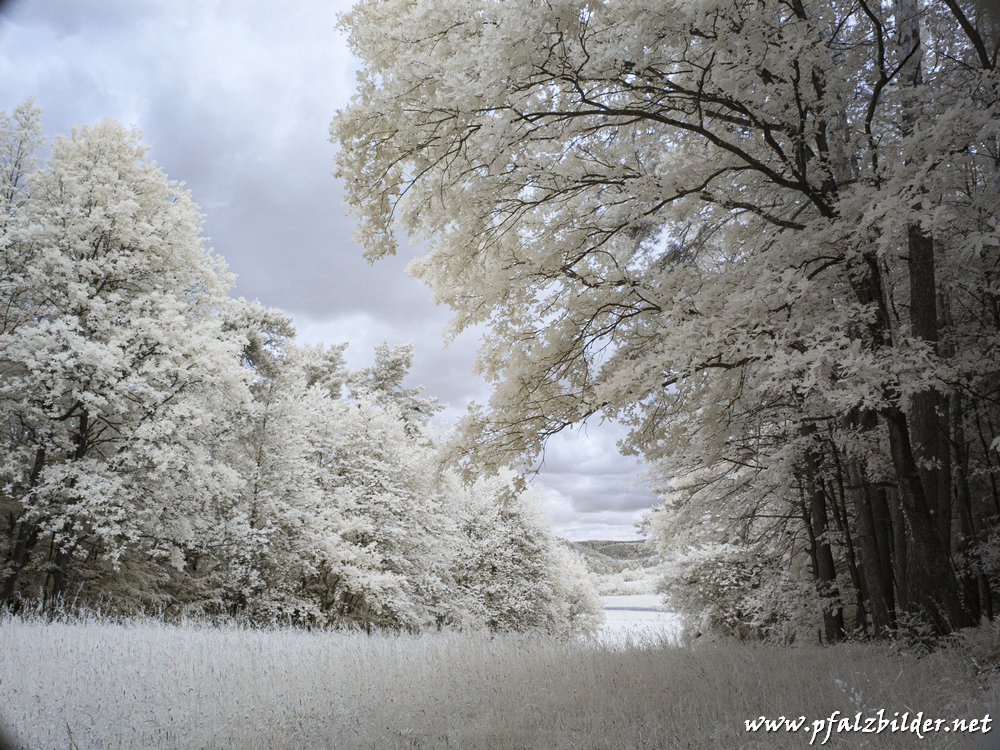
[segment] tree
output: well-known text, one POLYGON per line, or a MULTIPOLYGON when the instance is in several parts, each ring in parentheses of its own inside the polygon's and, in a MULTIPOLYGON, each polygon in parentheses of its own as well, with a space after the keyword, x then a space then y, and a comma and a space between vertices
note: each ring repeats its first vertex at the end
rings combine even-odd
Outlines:
POLYGON ((541 630, 562 635, 591 631, 599 619, 600 608, 584 569, 563 553, 548 529, 533 493, 516 489, 513 472, 465 486, 455 471, 444 469, 440 446, 429 420, 437 401, 418 397, 422 388, 403 388, 413 347, 376 346, 375 365, 348 372, 343 364, 343 346, 324 348, 294 346, 287 317, 254 303, 237 302, 228 318, 257 354, 243 360, 255 362, 254 403, 238 433, 230 463, 243 476, 242 497, 252 528, 261 540, 228 583, 233 610, 258 621, 289 620, 304 624, 339 624, 417 630, 431 626, 486 627, 497 630, 541 630))
POLYGON ((395 252, 394 226, 428 238, 431 250, 410 267, 455 311, 453 330, 489 323, 478 366, 497 386, 488 408, 471 411, 459 449, 485 465, 514 464, 539 452, 546 437, 595 413, 623 420, 633 428, 624 448, 643 454, 664 483, 691 475, 705 481, 690 501, 717 503, 720 488, 739 506, 738 525, 783 540, 786 565, 799 553, 808 557, 829 640, 843 637, 848 603, 858 629, 890 633, 904 614, 942 634, 992 612, 992 586, 978 560, 999 516, 995 452, 998 223, 1000 171, 996 141, 1000 20, 986 9, 948 0, 849 3, 796 0, 715 0, 652 6, 639 2, 445 2, 385 0, 359 3, 343 20, 363 67, 353 104, 336 116, 331 133, 342 147, 337 163, 369 258, 395 252))
POLYGON ((193 548, 220 543, 240 520, 229 514, 236 477, 216 456, 228 409, 246 397, 245 381, 237 358, 238 342, 223 333, 219 313, 226 304, 229 279, 221 262, 204 249, 199 233, 200 218, 188 195, 145 158, 139 135, 109 121, 79 129, 52 142, 52 155, 43 167, 32 155, 38 144, 37 110, 23 105, 11 121, 4 117, 3 191, 0 345, 0 485, 6 524, 0 580, 0 605, 10 605, 24 588, 41 587, 53 597, 86 580, 70 580, 84 562, 104 561, 116 568, 127 554, 184 567, 193 548))
POLYGON ((290 321, 282 312, 240 300, 229 308, 226 325, 246 341, 243 360, 254 372, 251 407, 242 417, 227 458, 242 478, 240 498, 253 533, 244 546, 244 554, 227 583, 229 610, 257 621, 285 620, 303 624, 351 623, 361 626, 416 629, 437 623, 465 621, 468 612, 451 576, 458 532, 451 514, 445 512, 437 444, 429 432, 433 401, 417 398, 421 388, 402 389, 413 347, 377 347, 375 365, 350 372, 343 363, 344 344, 327 348, 295 346, 290 321))
POLYGON ((422 628, 447 618, 450 522, 442 512, 437 486, 438 469, 437 448, 426 436, 427 425, 420 425, 417 434, 394 403, 378 404, 368 396, 354 402, 334 401, 314 390, 306 395, 306 403, 314 417, 308 439, 326 509, 320 521, 325 528, 324 537, 337 543, 323 564, 324 602, 339 618, 368 626, 422 628))
MULTIPOLYGON (((456 575, 459 586, 468 591, 472 609, 492 630, 540 631, 562 636, 595 632, 604 614, 584 564, 556 541, 543 514, 537 490, 525 486, 522 479, 507 469, 493 477, 480 477, 469 487, 452 491, 465 497, 458 509, 461 537, 467 542, 459 547, 456 575)), ((457 485, 457 476, 450 479, 457 485)))
POLYGON ((221 582, 218 605, 225 612, 260 622, 280 621, 312 624, 326 622, 320 607, 304 583, 317 575, 318 527, 316 520, 325 507, 306 439, 311 421, 303 397, 310 377, 319 378, 309 367, 324 359, 336 377, 343 372, 342 346, 320 351, 310 349, 300 350, 293 342, 295 333, 290 316, 281 311, 241 299, 232 301, 223 311, 224 329, 243 342, 241 361, 251 375, 249 404, 233 417, 233 428, 224 445, 224 460, 239 476, 237 505, 246 519, 247 535, 231 552, 227 575, 221 582))
POLYGON ((412 365, 413 349, 412 343, 391 347, 384 340, 375 350, 375 363, 371 366, 361 368, 351 373, 346 383, 349 391, 357 399, 369 398, 381 404, 392 403, 398 408, 403 419, 410 421, 421 422, 425 421, 443 408, 436 398, 420 398, 423 387, 411 388, 404 388, 402 382, 412 365))

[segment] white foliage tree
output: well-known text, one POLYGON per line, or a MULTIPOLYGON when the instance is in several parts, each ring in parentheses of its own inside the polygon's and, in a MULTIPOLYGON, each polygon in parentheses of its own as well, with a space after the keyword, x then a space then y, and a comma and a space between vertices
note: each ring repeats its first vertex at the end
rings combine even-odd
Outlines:
POLYGON ((995 457, 998 217, 1000 182, 997 56, 1000 20, 988 7, 954 0, 640 2, 387 0, 359 3, 344 21, 363 66, 356 98, 334 121, 331 135, 343 146, 337 161, 370 259, 395 251, 394 226, 428 238, 429 252, 411 266, 454 311, 453 330, 489 324, 479 368, 497 386, 488 408, 472 410, 459 449, 480 465, 516 464, 540 451, 546 437, 599 411, 633 427, 625 448, 643 454, 664 483, 693 474, 707 481, 693 502, 716 502, 713 486, 740 501, 738 527, 759 529, 764 507, 777 510, 771 536, 809 559, 827 639, 843 638, 848 604, 858 628, 886 635, 904 614, 945 633, 992 612, 992 587, 976 557, 1000 514, 995 457))
POLYGON ((418 390, 401 388, 413 348, 377 348, 375 365, 351 373, 343 366, 344 347, 299 347, 292 343, 290 322, 280 311, 266 310, 258 304, 238 302, 229 324, 248 341, 243 360, 254 368, 253 403, 234 442, 232 462, 243 479, 241 497, 260 545, 232 584, 235 608, 258 620, 285 619, 312 624, 351 623, 362 626, 418 628, 461 619, 463 607, 449 582, 455 525, 443 510, 439 481, 438 449, 419 407, 434 402, 417 399, 418 390), (346 382, 354 395, 346 400, 342 388, 346 382))
POLYGON ((461 549, 457 562, 458 582, 470 592, 475 611, 491 629, 524 631, 535 630, 563 635, 594 632, 603 619, 601 605, 584 564, 556 542, 542 510, 538 491, 532 487, 525 488, 521 479, 508 469, 495 476, 478 478, 468 489, 454 490, 464 495, 461 529, 467 542, 461 549))
MULTIPOLYGON (((266 542, 245 574, 238 596, 243 611, 258 619, 285 618, 300 622, 412 629, 443 626, 545 631, 565 635, 594 629, 601 611, 584 568, 557 545, 531 492, 516 491, 512 473, 464 486, 455 472, 442 468, 441 447, 428 420, 437 402, 419 397, 420 388, 402 388, 413 348, 377 346, 375 365, 351 372, 343 369, 342 347, 322 349, 271 341, 272 356, 256 355, 259 375, 254 384, 254 408, 236 448, 252 525, 266 542), (340 397, 345 382, 351 395, 340 397)), ((240 318, 260 330, 268 328, 263 309, 252 306, 240 318)))
POLYGON ((452 553, 449 548, 452 524, 442 510, 439 488, 440 463, 437 447, 427 434, 428 424, 411 422, 391 399, 380 404, 369 394, 348 402, 333 402, 314 390, 306 399, 316 419, 310 433, 310 447, 319 471, 319 482, 329 505, 327 513, 330 532, 339 542, 336 556, 327 556, 327 601, 340 616, 364 624, 418 628, 450 620, 448 600, 452 553))
POLYGON ((226 446, 226 460, 240 476, 239 503, 247 519, 248 533, 224 589, 225 607, 255 620, 315 622, 322 619, 316 605, 304 590, 304 581, 315 576, 315 518, 321 513, 323 500, 306 441, 311 419, 303 399, 308 384, 304 364, 326 356, 335 371, 341 367, 339 346, 326 353, 300 349, 293 344, 294 330, 286 313, 241 299, 231 302, 225 310, 225 328, 243 341, 242 362, 252 372, 250 404, 239 413, 226 446))
POLYGON ((44 164, 34 156, 41 143, 37 109, 28 103, 0 119, 0 441, 0 563, 0 606, 16 606, 21 596, 82 594, 84 602, 100 597, 116 605, 314 624, 344 623, 410 629, 450 625, 576 632, 592 624, 596 604, 526 499, 516 494, 504 500, 508 509, 494 517, 485 484, 469 492, 442 465, 440 445, 429 419, 440 407, 403 383, 414 354, 411 346, 377 346, 374 365, 352 372, 344 366, 344 347, 296 347, 290 317, 256 302, 228 299, 225 265, 204 248, 198 211, 184 191, 147 160, 138 134, 109 121, 57 138, 44 164))
POLYGON ((74 559, 117 561, 131 549, 184 567, 184 554, 211 541, 222 545, 240 519, 228 516, 236 477, 215 455, 225 410, 245 397, 245 385, 236 355, 237 342, 223 334, 218 313, 225 304, 228 281, 222 262, 206 251, 199 235, 200 217, 189 196, 146 159, 138 134, 109 121, 57 138, 45 166, 32 164, 30 142, 37 139, 37 112, 22 107, 4 133, 5 195, 0 280, 0 394, 2 503, 8 527, 0 583, 0 602, 10 603, 24 583, 43 584, 51 595, 66 592, 74 559))

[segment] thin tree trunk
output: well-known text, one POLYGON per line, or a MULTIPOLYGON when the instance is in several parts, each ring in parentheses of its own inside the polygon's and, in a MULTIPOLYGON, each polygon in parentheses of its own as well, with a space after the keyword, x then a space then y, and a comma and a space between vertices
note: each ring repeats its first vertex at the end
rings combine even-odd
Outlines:
POLYGON ((893 570, 897 603, 900 611, 909 611, 911 601, 909 576, 910 542, 906 524, 898 495, 898 490, 893 489, 888 492, 889 504, 889 510, 892 526, 893 570))
POLYGON ((880 637, 887 635, 895 629, 896 622, 895 603, 893 595, 891 537, 889 533, 888 512, 883 491, 880 504, 877 493, 857 466, 852 461, 850 465, 852 491, 858 524, 857 545, 865 582, 874 635, 880 637))
POLYGON ((994 506, 994 511, 996 515, 1000 516, 1000 489, 997 484, 993 463, 990 454, 990 442, 984 433, 980 417, 978 408, 974 408, 973 413, 978 435, 982 449, 994 506))
POLYGON ((27 563, 30 554, 37 543, 39 535, 38 524, 22 519, 17 522, 13 546, 6 566, 3 579, 0 583, 0 608, 9 608, 14 604, 17 582, 20 575, 27 563))
POLYGON ((72 560, 74 548, 68 548, 64 545, 57 545, 53 562, 52 585, 49 594, 53 606, 58 606, 59 599, 63 596, 67 589, 70 575, 70 564, 72 560))
POLYGON ((805 460, 805 481, 809 496, 809 518, 811 522, 815 565, 814 573, 817 580, 817 586, 822 602, 825 634, 827 642, 834 643, 843 640, 844 633, 843 610, 840 601, 840 593, 837 586, 835 565, 830 544, 828 517, 825 493, 819 478, 818 461, 814 452, 808 451, 805 460))
POLYGON ((844 469, 836 446, 831 438, 829 445, 834 462, 836 477, 836 490, 831 489, 828 494, 832 501, 835 511, 834 516, 844 539, 849 574, 856 593, 857 609, 855 621, 855 629, 866 634, 869 628, 866 603, 868 596, 867 587, 858 563, 858 556, 846 504, 847 489, 845 484, 844 469))
POLYGON ((953 433, 951 442, 953 456, 955 496, 959 517, 961 533, 957 551, 966 561, 967 569, 962 577, 967 600, 975 605, 974 609, 977 619, 981 618, 987 608, 981 590, 982 565, 977 550, 977 546, 980 540, 980 529, 974 512, 968 480, 968 454, 964 429, 964 417, 961 393, 956 392, 951 395, 950 411, 953 421, 953 433))

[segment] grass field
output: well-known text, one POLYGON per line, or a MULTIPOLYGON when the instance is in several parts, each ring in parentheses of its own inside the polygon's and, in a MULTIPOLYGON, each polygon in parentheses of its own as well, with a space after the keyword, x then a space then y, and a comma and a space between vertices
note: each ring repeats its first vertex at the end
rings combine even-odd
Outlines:
MULTIPOLYGON (((167 625, 162 623, 52 622, 8 618, 0 622, 0 714, 25 748, 289 748, 623 750, 627 748, 808 748, 810 732, 747 732, 745 719, 806 716, 809 722, 833 713, 922 711, 931 718, 973 718, 1000 712, 1000 691, 982 672, 984 660, 994 658, 1000 642, 996 628, 975 638, 972 647, 955 647, 919 658, 875 646, 770 648, 708 643, 695 648, 655 647, 606 649, 587 642, 562 642, 541 638, 452 632, 397 636, 167 625)), ((827 747, 973 747, 969 736, 937 734, 920 743, 912 734, 834 734, 827 747)))

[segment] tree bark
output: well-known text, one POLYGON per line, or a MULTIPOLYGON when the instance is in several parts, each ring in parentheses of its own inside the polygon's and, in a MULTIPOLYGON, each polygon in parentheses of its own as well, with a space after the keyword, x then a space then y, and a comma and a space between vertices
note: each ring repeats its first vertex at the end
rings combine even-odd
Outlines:
POLYGON ((855 507, 857 514, 858 532, 856 536, 860 563, 865 574, 864 579, 874 635, 878 637, 886 636, 896 628, 895 596, 893 591, 891 526, 885 491, 873 487, 856 464, 850 462, 850 480, 855 507))
POLYGON ((960 393, 956 392, 951 395, 950 411, 952 418, 952 434, 951 445, 953 454, 955 499, 959 514, 961 533, 958 550, 966 559, 968 569, 963 577, 967 600, 977 605, 973 608, 978 620, 985 616, 992 621, 992 599, 989 580, 984 574, 977 546, 982 540, 982 521, 977 518, 968 481, 969 465, 968 445, 965 433, 963 400, 960 393))
POLYGON ((829 537, 829 527, 825 493, 819 478, 818 460, 814 452, 808 451, 805 460, 805 479, 809 494, 809 518, 814 551, 814 574, 817 580, 817 588, 822 601, 825 635, 828 643, 836 643, 844 639, 844 622, 839 590, 837 586, 836 570, 829 537))
POLYGON ((9 608, 14 605, 17 581, 27 563, 29 555, 37 543, 39 534, 38 524, 21 519, 17 522, 13 547, 6 566, 3 578, 0 582, 0 608, 9 608))
MULTIPOLYGON (((929 510, 945 553, 950 555, 952 518, 951 501, 951 454, 948 437, 948 404, 942 393, 932 389, 913 395, 909 423, 911 440, 921 482, 929 504, 929 510)), ((934 241, 916 224, 908 226, 907 233, 911 331, 914 337, 937 346, 939 338, 934 253, 934 241)))
POLYGON ((910 603, 912 599, 910 585, 909 564, 911 544, 906 524, 899 499, 899 492, 894 488, 888 492, 889 504, 889 512, 892 525, 893 572, 895 586, 895 594, 899 611, 907 611, 911 609, 910 603))
MULTIPOLYGON (((944 411, 947 407, 944 396, 932 389, 917 394, 913 397, 909 417, 910 440, 924 492, 935 527, 946 553, 950 554, 951 526, 951 496, 950 453, 944 411)), ((932 344, 936 352, 939 339, 934 241, 917 220, 907 225, 906 245, 910 300, 910 319, 911 335, 915 338, 932 344)), ((899 74, 900 84, 912 93, 923 85, 921 39, 918 0, 896 0, 895 5, 899 53, 903 61, 899 74)), ((912 135, 920 115, 915 95, 905 92, 901 115, 901 132, 904 137, 912 135)), ((918 200, 912 207, 916 212, 923 209, 922 203, 918 200)))
POLYGON ((962 600, 950 557, 943 546, 928 503, 910 442, 906 417, 898 407, 886 407, 881 411, 889 430, 890 447, 898 481, 899 504, 913 545, 913 552, 908 565, 911 610, 932 625, 936 634, 947 634, 955 629, 974 625, 975 620, 962 600))

